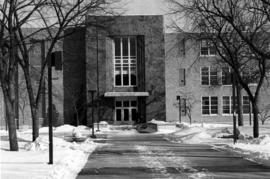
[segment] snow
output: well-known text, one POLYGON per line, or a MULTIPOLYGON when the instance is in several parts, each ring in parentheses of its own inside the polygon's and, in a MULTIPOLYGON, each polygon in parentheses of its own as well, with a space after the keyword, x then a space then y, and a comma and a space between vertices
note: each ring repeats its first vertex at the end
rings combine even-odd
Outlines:
POLYGON ((200 123, 189 124, 187 123, 177 123, 178 129, 174 132, 163 136, 168 140, 175 142, 194 144, 202 143, 212 145, 216 149, 226 150, 230 151, 247 158, 270 166, 270 133, 269 126, 265 125, 260 127, 261 137, 253 139, 252 135, 252 126, 248 126, 238 127, 240 134, 236 144, 233 144, 233 139, 231 138, 233 134, 232 125, 228 124, 220 124, 208 123, 210 124, 200 123))
POLYGON ((87 139, 85 135, 90 134, 89 128, 85 126, 80 126, 76 127, 68 125, 64 125, 59 127, 54 128, 54 135, 53 139, 54 149, 54 165, 47 165, 49 156, 48 151, 48 128, 46 127, 40 129, 40 136, 33 142, 31 142, 32 137, 31 130, 19 131, 17 132, 19 144, 19 152, 13 152, 9 151, 8 133, 5 131, 0 131, 1 137, 1 178, 22 178, 41 179, 39 178, 58 179, 63 178, 67 179, 76 177, 87 161, 88 157, 95 149, 100 144, 94 143, 91 139, 87 139), (86 139, 83 143, 69 142, 64 140, 67 136, 72 137, 83 137, 86 139))

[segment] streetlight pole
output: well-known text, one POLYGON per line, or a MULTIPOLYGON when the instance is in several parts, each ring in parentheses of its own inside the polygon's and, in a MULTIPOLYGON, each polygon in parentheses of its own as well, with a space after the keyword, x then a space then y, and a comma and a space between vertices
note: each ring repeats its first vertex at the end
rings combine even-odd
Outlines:
POLYGON ((94 131, 94 93, 97 91, 95 90, 89 90, 87 91, 91 93, 91 101, 92 99, 91 104, 92 111, 91 112, 92 120, 91 124, 92 122, 92 135, 89 137, 93 138, 96 138, 94 131))
POLYGON ((49 132, 49 164, 53 164, 53 140, 52 123, 52 57, 53 56, 49 55, 48 64, 48 116, 49 132))
POLYGON ((235 109, 236 105, 235 98, 236 97, 235 92, 235 80, 234 78, 235 76, 233 71, 231 75, 232 81, 232 94, 233 98, 232 96, 233 100, 232 98, 233 102, 233 112, 232 110, 233 114, 233 128, 234 144, 235 144, 237 140, 236 127, 236 116, 235 112, 236 114, 235 109))
POLYGON ((60 51, 56 51, 49 54, 48 59, 48 65, 47 63, 48 71, 48 115, 49 133, 49 163, 47 164, 53 164, 53 128, 52 124, 53 120, 52 107, 52 66, 56 67, 55 68, 55 70, 62 70, 62 52, 60 51))
POLYGON ((98 57, 99 53, 99 40, 98 33, 97 20, 96 23, 96 35, 97 47, 96 54, 97 52, 96 61, 97 65, 96 67, 97 83, 97 111, 98 109, 97 113, 98 111, 97 127, 97 132, 100 131, 99 128, 100 112, 99 96, 99 55, 98 57))

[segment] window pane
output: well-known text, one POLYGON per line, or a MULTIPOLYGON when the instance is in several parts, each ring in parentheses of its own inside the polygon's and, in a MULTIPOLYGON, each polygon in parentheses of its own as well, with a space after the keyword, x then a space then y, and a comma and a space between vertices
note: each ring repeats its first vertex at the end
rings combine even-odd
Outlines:
POLYGON ((120 38, 115 38, 115 56, 121 56, 121 51, 120 48, 121 50, 120 45, 120 38))
POLYGON ((202 67, 201 70, 201 84, 204 85, 209 85, 209 68, 207 67, 202 67))
POLYGON ((218 97, 211 97, 211 114, 218 114, 218 97))
POLYGON ((124 109, 124 121, 129 121, 129 109, 124 109))
POLYGON ((209 103, 210 105, 209 101, 209 97, 202 97, 202 114, 210 114, 209 107, 209 103))
POLYGON ((124 107, 129 107, 129 101, 124 101, 123 104, 124 107))
POLYGON ((216 53, 216 49, 213 43, 211 42, 209 42, 209 54, 211 55, 215 55, 216 53))
POLYGON ((131 101, 131 106, 133 107, 137 107, 137 101, 131 101))
POLYGON ((122 101, 116 101, 116 107, 122 107, 122 101))
POLYGON ((124 86, 128 86, 129 84, 129 75, 127 74, 123 74, 123 84, 124 86))
POLYGON ((121 109, 116 109, 116 121, 121 121, 121 109))
POLYGON ((131 74, 131 85, 135 86, 136 84, 136 75, 135 74, 131 74))
POLYGON ((213 85, 218 85, 218 76, 217 69, 215 68, 211 68, 210 73, 210 84, 213 85))
POLYGON ((222 107, 223 105, 223 112, 222 110, 223 114, 230 114, 230 97, 228 96, 223 96, 222 100, 223 102, 222 107))
POLYGON ((128 38, 122 38, 123 52, 123 57, 127 57, 128 55, 128 38))
POLYGON ((201 47, 201 55, 208 55, 208 48, 204 47, 201 47))
POLYGON ((130 38, 130 56, 136 56, 136 47, 135 44, 136 46, 135 39, 136 38, 130 38))
POLYGON ((137 121, 137 110, 136 109, 132 109, 132 121, 137 121))
POLYGON ((222 70, 222 84, 224 85, 228 85, 233 84, 231 82, 231 78, 230 71, 229 67, 223 67, 222 70))
POLYGON ((243 96, 243 112, 244 114, 248 114, 250 110, 250 106, 249 97, 247 96, 243 96))
POLYGON ((122 85, 121 80, 121 74, 116 74, 115 77, 115 85, 117 86, 121 86, 122 85))

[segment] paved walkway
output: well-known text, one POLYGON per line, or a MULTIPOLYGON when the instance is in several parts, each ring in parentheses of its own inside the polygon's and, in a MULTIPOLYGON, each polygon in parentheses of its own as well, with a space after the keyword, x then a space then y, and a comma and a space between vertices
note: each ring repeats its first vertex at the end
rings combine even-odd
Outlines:
POLYGON ((181 179, 190 178, 205 178, 207 179, 216 178, 239 179, 237 178, 250 179, 264 178, 270 179, 270 168, 244 159, 235 155, 222 151, 218 151, 211 148, 211 146, 198 144, 184 144, 172 143, 163 139, 160 135, 145 134, 144 135, 124 136, 115 136, 109 137, 106 143, 109 145, 96 149, 89 158, 87 163, 77 178, 80 179, 93 178, 103 179, 108 178, 112 179, 135 178, 177 178, 181 179))

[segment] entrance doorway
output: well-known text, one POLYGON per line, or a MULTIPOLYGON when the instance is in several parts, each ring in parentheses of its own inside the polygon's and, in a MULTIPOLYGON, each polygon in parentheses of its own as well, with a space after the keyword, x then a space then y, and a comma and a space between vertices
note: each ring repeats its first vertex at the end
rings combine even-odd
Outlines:
POLYGON ((137 100, 136 98, 132 99, 122 98, 117 98, 115 101, 115 121, 118 122, 129 122, 136 121, 137 119, 137 113, 138 109, 137 104, 137 100))

